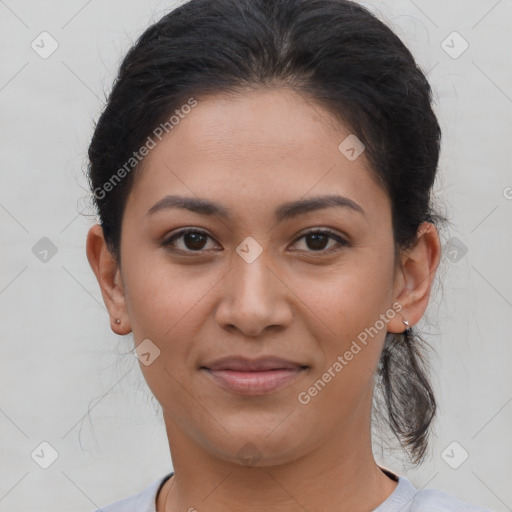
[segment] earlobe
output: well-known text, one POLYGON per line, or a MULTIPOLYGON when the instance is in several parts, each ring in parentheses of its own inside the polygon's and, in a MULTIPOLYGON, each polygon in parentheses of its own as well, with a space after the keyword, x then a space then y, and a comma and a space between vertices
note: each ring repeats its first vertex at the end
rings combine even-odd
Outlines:
POLYGON ((111 328, 116 334, 123 335, 131 332, 127 312, 123 286, 119 267, 117 261, 110 252, 105 241, 102 228, 98 223, 90 228, 87 237, 86 248, 87 258, 99 284, 103 299, 109 313, 111 328))
POLYGON ((388 332, 400 333, 419 322, 427 307, 433 282, 440 259, 441 247, 437 230, 433 223, 425 222, 419 226, 416 244, 402 255, 401 267, 397 272, 395 280, 395 294, 394 301, 400 304, 402 308, 395 318, 388 323, 388 332), (408 321, 409 326, 404 325, 403 320, 408 321))

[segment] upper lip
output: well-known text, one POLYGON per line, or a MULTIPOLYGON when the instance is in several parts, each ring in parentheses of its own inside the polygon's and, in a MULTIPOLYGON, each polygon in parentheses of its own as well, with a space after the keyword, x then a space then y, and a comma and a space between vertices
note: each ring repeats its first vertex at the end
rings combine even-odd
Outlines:
POLYGON ((240 356, 230 356, 221 358, 202 366, 204 368, 215 371, 224 370, 241 371, 265 371, 283 369, 297 369, 307 367, 304 365, 288 360, 273 356, 262 357, 256 359, 252 359, 240 356))

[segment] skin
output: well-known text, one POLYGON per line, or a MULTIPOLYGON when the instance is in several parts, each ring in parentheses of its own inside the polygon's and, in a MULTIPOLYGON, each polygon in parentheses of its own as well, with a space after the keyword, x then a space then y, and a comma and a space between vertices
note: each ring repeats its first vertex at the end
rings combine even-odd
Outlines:
POLYGON ((139 364, 150 389, 161 404, 175 473, 158 495, 157 511, 231 511, 243 504, 246 511, 370 511, 387 499, 398 485, 378 468, 371 449, 370 418, 375 371, 387 332, 399 333, 405 330, 404 317, 412 327, 424 314, 440 256, 439 236, 433 224, 421 224, 417 244, 395 261, 390 199, 372 178, 365 154, 350 162, 337 147, 351 132, 320 105, 288 89, 262 89, 207 96, 146 156, 128 199, 122 225, 121 267, 107 250, 100 225, 93 226, 87 236, 87 255, 110 314, 112 330, 121 336, 132 331, 136 345, 149 338, 162 352, 150 365, 139 364), (295 382, 264 396, 238 396, 217 386, 199 367, 209 361, 232 354, 253 358, 271 354, 309 366, 295 382), (360 334, 396 303, 403 307, 306 406, 296 397, 315 383, 360 334), (276 223, 273 211, 284 202, 335 192, 361 205, 364 215, 345 207, 324 208, 276 223), (206 198, 220 203, 230 211, 230 219, 178 209, 164 209, 148 217, 147 211, 167 194, 206 198), (171 234, 188 227, 208 232, 200 245, 184 236, 174 241, 176 252, 159 244, 171 234), (329 228, 349 242, 344 246, 329 238, 320 247, 302 233, 312 228, 329 228), (234 250, 249 235, 263 248, 259 257, 249 264, 234 250), (237 454, 249 441, 256 448, 259 459, 248 465, 237 454))

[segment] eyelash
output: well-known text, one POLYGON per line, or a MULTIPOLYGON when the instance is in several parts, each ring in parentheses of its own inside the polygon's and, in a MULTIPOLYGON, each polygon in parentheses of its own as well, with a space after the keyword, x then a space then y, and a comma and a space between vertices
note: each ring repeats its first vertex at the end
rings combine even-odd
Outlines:
MULTIPOLYGON (((306 250, 305 252, 324 255, 339 251, 343 248, 350 245, 348 241, 347 241, 338 234, 328 229, 315 228, 302 234, 294 241, 294 244, 306 237, 317 234, 323 235, 327 235, 330 239, 334 239, 339 244, 328 249, 316 250, 306 250)), ((200 234, 212 239, 214 239, 207 233, 199 229, 192 229, 185 229, 176 233, 162 241, 161 245, 174 251, 183 253, 200 254, 203 250, 192 251, 194 250, 186 250, 178 249, 172 246, 173 241, 191 233, 200 234)))

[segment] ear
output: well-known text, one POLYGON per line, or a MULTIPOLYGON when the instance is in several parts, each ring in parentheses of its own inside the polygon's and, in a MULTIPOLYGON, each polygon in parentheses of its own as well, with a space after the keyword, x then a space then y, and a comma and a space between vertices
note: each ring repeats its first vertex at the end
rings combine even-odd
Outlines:
POLYGON ((395 333, 401 333, 408 328, 402 321, 407 319, 410 328, 419 322, 427 307, 431 289, 440 260, 441 246, 437 229, 432 223, 424 222, 418 228, 417 241, 413 247, 401 254, 400 267, 396 269, 394 285, 394 302, 401 304, 402 308, 398 314, 388 322, 388 332, 395 333))
POLYGON ((90 265, 99 283, 104 302, 109 312, 110 316, 111 330, 120 335, 128 334, 131 330, 126 304, 121 274, 117 262, 108 249, 101 226, 97 224, 90 228, 87 236, 86 249, 87 257, 90 265), (120 323, 116 323, 116 319, 120 319, 120 323))

